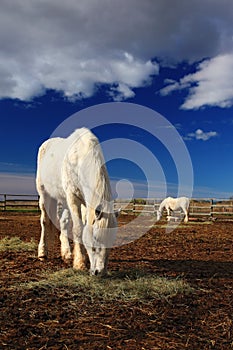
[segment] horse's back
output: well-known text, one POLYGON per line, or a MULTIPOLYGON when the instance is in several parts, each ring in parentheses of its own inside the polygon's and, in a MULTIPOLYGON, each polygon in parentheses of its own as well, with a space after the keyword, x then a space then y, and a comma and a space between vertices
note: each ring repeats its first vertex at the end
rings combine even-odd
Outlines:
POLYGON ((180 207, 187 208, 189 205, 189 198, 185 197, 181 197, 175 198, 171 197, 167 197, 163 202, 165 203, 163 204, 167 206, 172 210, 176 210, 180 208, 180 207))
POLYGON ((84 159, 87 161, 88 155, 92 155, 92 151, 97 151, 97 148, 99 153, 97 156, 98 158, 101 154, 99 147, 98 149, 99 142, 97 138, 89 129, 85 128, 80 128, 82 129, 76 129, 66 140, 66 145, 67 149, 66 156, 64 160, 64 164, 66 162, 71 162, 72 164, 76 164, 76 165, 84 159))
POLYGON ((38 153, 36 182, 38 193, 41 194, 45 193, 56 199, 65 199, 64 184, 66 188, 69 184, 76 182, 77 178, 75 178, 78 173, 81 161, 92 151, 95 149, 98 144, 98 140, 94 134, 87 128, 81 128, 75 130, 71 135, 66 138, 57 137, 46 140, 40 147, 38 153), (75 171, 68 171, 71 169, 75 169, 75 171))

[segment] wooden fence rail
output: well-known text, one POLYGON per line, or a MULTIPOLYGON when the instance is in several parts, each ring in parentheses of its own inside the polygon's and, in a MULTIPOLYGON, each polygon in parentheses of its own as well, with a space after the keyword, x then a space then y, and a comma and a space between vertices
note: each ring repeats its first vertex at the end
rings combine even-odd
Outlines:
POLYGON ((3 211, 39 211, 39 196, 37 195, 26 195, 4 194, 0 194, 0 210, 3 211))
MULTIPOLYGON (((192 198, 190 202, 189 213, 189 217, 192 218, 198 217, 221 218, 233 217, 233 199, 197 198, 192 198)), ((0 211, 39 211, 39 195, 24 195, 4 194, 0 194, 0 211)), ((135 199, 131 200, 123 199, 118 199, 114 201, 114 205, 115 209, 121 208, 123 213, 136 215, 140 213, 144 215, 156 215, 156 211, 157 211, 160 204, 163 199, 155 199, 135 199)), ((179 215, 179 211, 173 214, 175 215, 179 215)), ((163 215, 166 215, 165 211, 163 215)))

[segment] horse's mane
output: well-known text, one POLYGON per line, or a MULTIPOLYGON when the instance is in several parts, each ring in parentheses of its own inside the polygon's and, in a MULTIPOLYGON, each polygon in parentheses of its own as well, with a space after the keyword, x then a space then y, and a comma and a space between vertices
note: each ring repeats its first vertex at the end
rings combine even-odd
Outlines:
POLYGON ((88 200, 89 200, 92 207, 95 208, 100 204, 100 201, 107 202, 111 201, 112 196, 110 183, 101 147, 97 138, 90 130, 84 128, 77 130, 77 131, 81 137, 81 141, 84 145, 85 151, 82 161, 88 174, 86 180, 87 187, 89 188, 89 192, 88 197, 91 196, 88 200))
POLYGON ((96 205, 100 205, 99 201, 100 197, 102 201, 110 201, 112 196, 111 191, 110 183, 106 167, 104 163, 102 152, 99 146, 98 146, 94 148, 94 153, 96 153, 98 147, 98 155, 94 154, 91 168, 93 172, 93 177, 94 175, 96 181, 93 196, 93 200, 92 204, 96 205))

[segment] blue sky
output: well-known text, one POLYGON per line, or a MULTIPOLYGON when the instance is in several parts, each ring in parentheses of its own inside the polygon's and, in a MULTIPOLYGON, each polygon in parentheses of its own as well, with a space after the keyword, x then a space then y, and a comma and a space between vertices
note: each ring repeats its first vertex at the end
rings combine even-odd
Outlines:
MULTIPOLYGON (((24 1, 3 1, 1 5, 0 24, 0 119, 1 123, 0 152, 0 193, 35 193, 36 157, 39 145, 52 134, 57 127, 74 113, 96 105, 113 102, 127 103, 144 106, 160 114, 175 127, 190 154, 194 176, 193 197, 220 197, 227 198, 233 195, 233 26, 233 4, 231 0, 192 0, 188 1, 180 0, 168 1, 164 0, 92 1, 24 1)), ((160 166, 154 169, 153 185, 156 189, 154 195, 159 197, 162 180, 166 181, 168 195, 176 195, 178 176, 174 161, 164 145, 145 131, 134 126, 118 125, 109 116, 109 125, 94 130, 101 141, 120 138, 134 141, 151 151, 160 166)), ((134 196, 147 196, 147 175, 145 169, 127 156, 127 159, 113 159, 107 163, 113 186, 122 185, 120 191, 122 195, 134 187, 134 196)))

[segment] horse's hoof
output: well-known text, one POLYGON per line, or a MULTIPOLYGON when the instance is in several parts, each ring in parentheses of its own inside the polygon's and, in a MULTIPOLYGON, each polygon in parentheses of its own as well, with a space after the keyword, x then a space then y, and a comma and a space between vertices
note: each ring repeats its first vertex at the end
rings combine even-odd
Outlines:
POLYGON ((72 262, 72 258, 62 258, 63 262, 67 265, 70 265, 72 262))
POLYGON ((85 264, 80 264, 76 265, 73 265, 73 269, 76 270, 83 271, 87 271, 87 268, 85 264))
POLYGON ((43 262, 47 260, 47 256, 42 256, 38 257, 39 260, 43 262))
POLYGON ((66 254, 62 255, 62 260, 66 263, 70 263, 68 262, 72 261, 72 254, 68 253, 70 254, 66 254))

